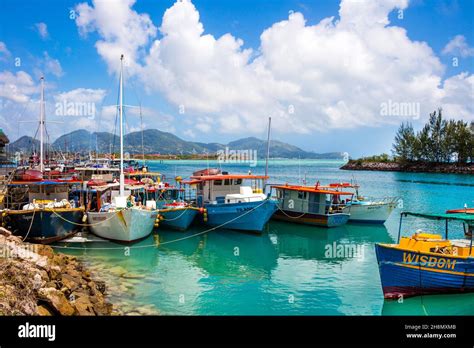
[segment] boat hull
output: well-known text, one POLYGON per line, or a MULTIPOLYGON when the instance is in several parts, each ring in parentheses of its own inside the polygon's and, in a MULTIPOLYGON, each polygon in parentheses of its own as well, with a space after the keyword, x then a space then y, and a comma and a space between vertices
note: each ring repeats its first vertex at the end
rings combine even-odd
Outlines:
POLYGON ((349 222, 364 223, 379 224, 383 224, 388 218, 391 213, 396 207, 396 203, 376 203, 372 204, 353 204, 344 208, 343 211, 345 213, 350 213, 349 222))
POLYGON ((335 227, 340 226, 346 224, 350 217, 350 214, 343 213, 339 214, 332 214, 328 215, 308 213, 304 213, 286 210, 279 210, 275 212, 272 218, 278 220, 294 223, 326 227, 335 227))
POLYGON ((159 215, 164 218, 160 220, 160 225, 163 226, 181 231, 186 231, 194 220, 198 212, 195 208, 190 208, 186 207, 184 208, 172 208, 168 209, 160 210, 159 215))
POLYGON ((263 201, 232 203, 208 204, 205 205, 208 218, 207 225, 214 227, 222 226, 222 228, 248 231, 261 232, 266 224, 277 209, 277 201, 266 199, 263 201))
POLYGON ((99 237, 110 240, 127 243, 137 241, 147 237, 152 232, 158 211, 154 210, 154 211, 142 209, 125 209, 120 211, 108 212, 91 212, 87 213, 91 231, 99 237))
POLYGON ((23 238, 30 242, 44 244, 48 244, 70 237, 81 229, 82 220, 84 213, 84 209, 80 208, 71 208, 73 209, 41 210, 28 210, 10 211, 4 212, 3 221, 4 225, 7 229, 11 230, 13 234, 23 238))
POLYGON ((384 297, 388 299, 397 299, 401 297, 407 297, 419 295, 447 293, 453 293, 470 292, 474 291, 474 257, 463 258, 450 255, 440 255, 432 253, 427 254, 394 248, 396 247, 383 244, 376 244, 375 247, 384 297))

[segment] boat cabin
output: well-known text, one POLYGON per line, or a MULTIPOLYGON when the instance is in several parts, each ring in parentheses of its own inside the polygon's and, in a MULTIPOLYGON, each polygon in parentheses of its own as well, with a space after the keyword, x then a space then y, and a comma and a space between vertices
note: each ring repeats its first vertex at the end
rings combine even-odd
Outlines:
POLYGON ((266 198, 263 192, 263 181, 269 178, 267 176, 247 174, 228 174, 224 171, 223 174, 195 176, 191 176, 192 180, 184 183, 191 185, 196 185, 198 205, 206 204, 210 203, 214 204, 225 203, 238 203, 255 201, 259 201, 266 198))
POLYGON ((277 190, 276 191, 277 198, 280 202, 281 209, 295 212, 319 214, 324 215, 335 213, 341 213, 343 208, 346 206, 347 199, 352 198, 353 193, 325 189, 321 189, 316 186, 315 187, 291 185, 279 185, 271 187, 277 190))

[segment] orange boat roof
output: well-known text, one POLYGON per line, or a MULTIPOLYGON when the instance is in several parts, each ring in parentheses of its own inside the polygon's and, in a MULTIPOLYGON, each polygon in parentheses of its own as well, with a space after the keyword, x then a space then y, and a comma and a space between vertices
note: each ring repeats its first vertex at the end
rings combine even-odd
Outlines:
POLYGON ((270 177, 263 175, 239 174, 218 174, 216 175, 192 176, 191 175, 191 179, 195 179, 190 182, 185 182, 188 183, 188 184, 192 182, 197 183, 203 181, 212 181, 216 180, 235 179, 267 179, 270 177))
POLYGON ((454 209, 448 210, 445 212, 448 214, 459 213, 474 214, 474 208, 462 208, 458 209, 454 209))
POLYGON ((361 186, 357 184, 345 183, 331 183, 328 185, 322 185, 319 187, 326 188, 358 188, 361 186))
POLYGON ((334 190, 321 189, 321 186, 317 187, 319 188, 306 186, 292 185, 276 185, 271 187, 273 187, 273 188, 286 190, 295 191, 305 192, 318 193, 324 194, 341 195, 353 195, 353 193, 351 192, 336 191, 334 190))

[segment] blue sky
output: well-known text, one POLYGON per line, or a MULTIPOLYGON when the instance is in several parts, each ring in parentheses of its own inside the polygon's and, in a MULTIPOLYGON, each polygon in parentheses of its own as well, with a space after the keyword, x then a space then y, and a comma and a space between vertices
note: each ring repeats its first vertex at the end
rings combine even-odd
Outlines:
MULTIPOLYGON (((100 3, 86 2, 82 9, 77 7, 84 1, 22 1, 4 0, 0 6, 0 63, 2 98, 0 125, 14 139, 23 134, 33 135, 35 126, 17 122, 38 117, 39 75, 45 74, 47 85, 48 119, 64 123, 50 125, 51 138, 81 127, 92 131, 112 129, 114 118, 110 106, 116 103, 118 58, 110 54, 114 49, 130 51, 134 59, 127 71, 127 104, 143 103, 145 127, 171 131, 184 139, 205 142, 226 142, 249 136, 265 137, 266 118, 271 115, 275 119, 274 138, 317 152, 346 151, 354 157, 389 151, 394 134, 400 122, 410 120, 419 128, 426 119, 427 113, 442 105, 448 117, 473 120, 473 85, 474 1, 414 0, 405 5, 403 0, 391 0, 393 5, 383 8, 372 8, 363 2, 341 6, 341 1, 246 0, 226 1, 197 0, 176 5, 174 1, 109 1, 104 5, 111 17, 100 10, 100 3), (62 97, 73 101, 90 100, 98 111, 94 117, 64 117, 57 114, 57 103, 62 97), (387 102, 420 104, 420 117, 380 117, 380 105, 387 102), (347 59, 337 63, 344 45, 349 44, 347 59), (318 26, 321 21, 334 16, 331 27, 318 26), (114 37, 114 28, 125 28, 125 35, 114 37), (405 28, 406 34, 390 32, 389 27, 405 28), (224 65, 232 60, 241 62, 233 70, 224 65), (359 64, 349 67, 349 74, 344 74, 346 61, 359 64), (105 42, 107 49, 99 53, 97 42, 105 42), (152 45, 160 42, 160 52, 152 54, 152 45), (167 9, 167 30, 160 30, 167 9), (388 44, 392 39, 400 46, 399 52, 388 44), (117 18, 117 27, 109 26, 110 18, 117 18), (389 23, 379 24, 388 12, 389 23), (229 35, 233 40, 223 42, 222 35, 229 35), (388 65, 394 68, 389 74, 383 67, 388 65), (70 10, 74 10, 74 19, 70 18, 70 10), (108 106, 108 115, 101 110, 108 106), (199 22, 205 31, 199 32, 199 22), (341 15, 342 6, 347 12, 341 15)), ((139 130, 139 119, 133 110, 127 113, 127 130, 139 130)))

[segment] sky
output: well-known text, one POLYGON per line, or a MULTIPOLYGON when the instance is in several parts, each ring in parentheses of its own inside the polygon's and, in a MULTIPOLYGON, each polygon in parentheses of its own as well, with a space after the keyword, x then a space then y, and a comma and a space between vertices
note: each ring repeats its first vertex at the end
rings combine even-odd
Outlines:
POLYGON ((138 131, 143 127, 169 131, 186 140, 224 143, 251 136, 265 139, 268 117, 272 117, 272 138, 315 152, 345 151, 352 157, 390 152, 394 135, 401 122, 411 122, 416 130, 421 128, 431 112, 441 107, 446 118, 474 121, 474 0, 390 0, 380 1, 358 0, 252 0, 227 1, 209 0, 150 0, 40 1, 2 0, 0 7, 0 124, 12 141, 23 135, 35 135, 40 107, 40 77, 45 76, 45 103, 48 133, 51 141, 61 135, 77 129, 96 131, 115 131, 116 123, 120 55, 124 54, 126 132, 138 131))

